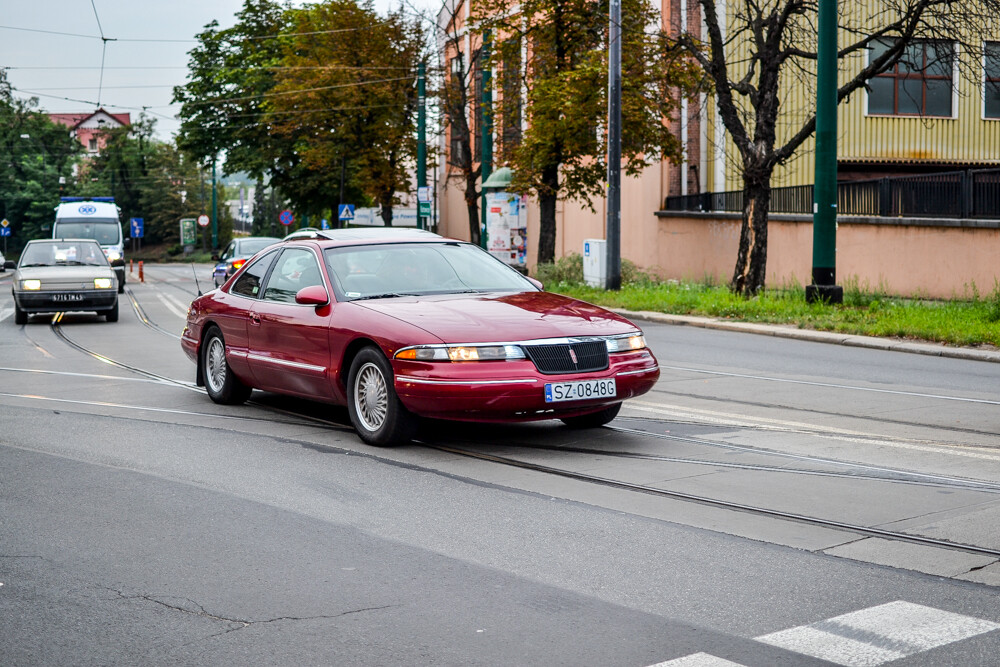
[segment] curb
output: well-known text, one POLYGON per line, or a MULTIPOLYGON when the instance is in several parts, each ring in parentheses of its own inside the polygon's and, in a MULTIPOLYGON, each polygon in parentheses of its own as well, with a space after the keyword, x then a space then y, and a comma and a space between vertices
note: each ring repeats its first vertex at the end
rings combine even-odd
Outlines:
POLYGON ((830 344, 837 344, 855 347, 968 360, 1000 363, 1000 351, 946 346, 941 344, 911 342, 895 339, 855 335, 795 328, 786 326, 724 320, 703 317, 667 314, 650 311, 632 311, 621 309, 609 309, 630 319, 755 334, 830 344))

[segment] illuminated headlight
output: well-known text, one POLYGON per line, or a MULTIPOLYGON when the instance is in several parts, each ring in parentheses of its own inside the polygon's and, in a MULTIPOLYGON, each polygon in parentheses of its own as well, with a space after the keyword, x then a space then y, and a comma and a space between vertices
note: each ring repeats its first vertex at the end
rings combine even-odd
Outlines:
POLYGON ((625 336, 606 339, 607 348, 609 353, 623 352, 642 349, 646 347, 646 342, 643 335, 641 334, 633 334, 625 336))
POLYGON ((22 281, 22 288, 25 290, 40 290, 41 286, 40 280, 34 279, 26 279, 22 281))
POLYGON ((122 258, 122 254, 115 248, 105 250, 105 253, 108 259, 112 261, 115 261, 122 258))
POLYGON ((94 281, 95 288, 100 289, 108 289, 112 288, 112 280, 109 278, 96 278, 94 281))
POLYGON ((410 348, 402 350, 394 356, 398 359, 421 361, 448 361, 459 362, 482 361, 499 361, 524 359, 525 355, 522 349, 516 345, 464 345, 460 346, 434 346, 410 348))

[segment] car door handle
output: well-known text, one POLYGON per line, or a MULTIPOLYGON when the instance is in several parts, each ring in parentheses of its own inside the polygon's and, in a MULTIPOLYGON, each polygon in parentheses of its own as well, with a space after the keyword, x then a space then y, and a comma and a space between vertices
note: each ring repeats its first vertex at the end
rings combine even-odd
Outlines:
POLYGON ((260 315, 256 313, 250 313, 249 315, 250 323, 254 325, 260 325, 261 321, 260 315))

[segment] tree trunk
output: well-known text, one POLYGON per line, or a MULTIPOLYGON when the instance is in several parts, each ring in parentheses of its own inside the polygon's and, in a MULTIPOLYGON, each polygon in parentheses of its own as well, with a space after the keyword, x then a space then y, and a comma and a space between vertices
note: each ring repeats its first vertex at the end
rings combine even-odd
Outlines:
POLYGON ((392 227, 393 211, 393 197, 391 192, 389 192, 380 197, 381 215, 385 227, 392 227))
POLYGON ((752 297, 765 288, 766 274, 768 217, 771 196, 770 173, 763 169, 746 168, 744 174, 744 206, 737 260, 730 286, 734 292, 745 297, 752 297))
POLYGON ((543 188, 539 188, 540 225, 537 260, 537 264, 553 263, 555 259, 556 219, 556 206, 559 189, 559 182, 558 165, 548 167, 543 171, 542 178, 543 188))
POLYGON ((465 174, 466 183, 464 196, 468 214, 468 221, 470 236, 470 242, 476 245, 481 245, 481 240, 480 229, 481 225, 479 209, 479 194, 476 188, 476 184, 479 174, 479 169, 475 170, 467 170, 465 174))

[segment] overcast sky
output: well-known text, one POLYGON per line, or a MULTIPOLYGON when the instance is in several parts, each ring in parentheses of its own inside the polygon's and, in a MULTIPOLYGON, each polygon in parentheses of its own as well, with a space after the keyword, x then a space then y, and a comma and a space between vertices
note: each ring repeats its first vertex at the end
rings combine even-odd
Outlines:
MULTIPOLYGON (((49 112, 93 111, 98 104, 113 113, 130 112, 135 119, 144 107, 157 120, 157 133, 164 139, 175 132, 180 124, 173 117, 178 107, 170 105, 173 86, 186 82, 187 52, 197 44, 193 37, 214 18, 224 28, 235 24, 235 15, 243 5, 243 0, 4 0, 0 20, 0 67, 7 68, 8 78, 18 97, 37 96, 41 110, 49 112), (102 31, 105 38, 118 40, 107 42, 102 80, 102 31)), ((381 13, 398 4, 398 0, 376 0, 375 7, 381 13)), ((437 6, 436 0, 416 0, 417 7, 437 6)))

